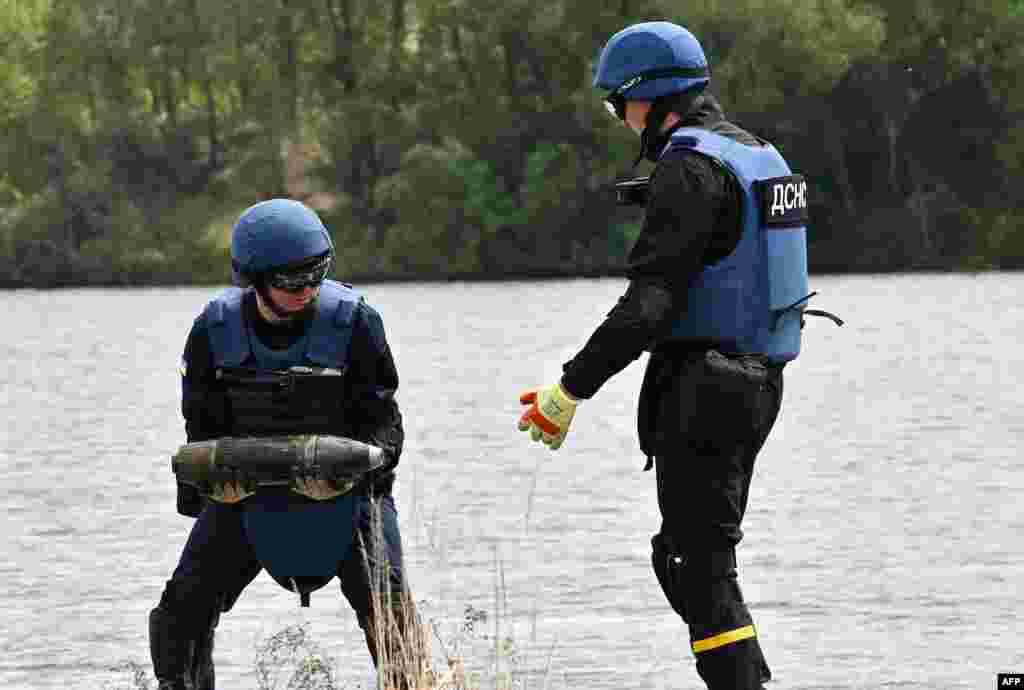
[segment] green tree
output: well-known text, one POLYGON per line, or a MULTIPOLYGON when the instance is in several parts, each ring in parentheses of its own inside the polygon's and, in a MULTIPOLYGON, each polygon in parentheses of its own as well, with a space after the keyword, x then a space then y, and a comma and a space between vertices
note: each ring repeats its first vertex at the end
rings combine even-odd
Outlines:
MULTIPOLYGON (((821 189, 836 230, 823 236, 846 262, 847 217, 882 202, 853 185, 845 149, 863 149, 863 158, 886 160, 883 187, 887 204, 902 204, 908 174, 898 160, 899 112, 883 120, 880 149, 829 110, 837 87, 891 72, 864 70, 864 65, 907 66, 915 81, 874 92, 876 111, 893 99, 911 102, 971 74, 980 73, 1000 109, 998 154, 1009 181, 1024 170, 1023 101, 1015 82, 1024 64, 1024 0, 791 0, 783 10, 766 0, 696 0, 683 4, 658 0, 0 0, 0 218, 2 275, 29 275, 16 266, 36 262, 38 283, 77 275, 104 281, 173 276, 190 255, 211 258, 200 271, 211 276, 226 220, 247 204, 270 195, 294 194, 323 209, 352 262, 350 271, 448 274, 498 270, 597 271, 619 266, 641 220, 636 213, 614 208, 609 186, 629 173, 638 140, 605 113, 591 81, 598 52, 611 33, 639 20, 670 19, 690 27, 703 43, 712 64, 713 87, 730 113, 784 133, 774 139, 785 149, 806 141, 825 152, 809 158, 807 173, 821 189)), ((964 209, 963 222, 975 229, 974 266, 1015 251, 1021 194, 1009 183, 989 208, 964 209)))
POLYGON ((727 105, 736 104, 747 110, 775 110, 786 102, 811 95, 824 96, 859 58, 877 53, 885 35, 885 26, 881 12, 870 6, 852 6, 848 0, 790 0, 781 12, 779 4, 764 0, 738 0, 734 2, 705 1, 689 16, 676 18, 689 24, 702 41, 711 63, 715 88, 727 105))

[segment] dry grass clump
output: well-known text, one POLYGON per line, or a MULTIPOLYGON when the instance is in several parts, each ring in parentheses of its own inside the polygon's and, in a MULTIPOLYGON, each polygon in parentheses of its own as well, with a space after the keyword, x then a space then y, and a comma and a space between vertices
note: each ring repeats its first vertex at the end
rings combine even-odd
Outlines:
POLYGON ((260 644, 256 649, 255 670, 259 690, 336 690, 341 687, 338 683, 333 660, 311 639, 306 623, 286 627, 260 644))
MULTIPOLYGON (((461 646, 462 638, 481 638, 490 642, 493 635, 481 632, 492 625, 496 634, 500 626, 500 616, 491 616, 486 611, 467 605, 455 640, 444 641, 436 623, 424 624, 408 591, 393 598, 394 606, 388 606, 388 598, 381 595, 377 600, 373 634, 379 648, 377 686, 363 690, 484 690, 528 690, 526 675, 520 664, 526 662, 511 635, 494 635, 492 651, 493 674, 466 673, 461 646), (436 640, 442 654, 441 669, 432 664, 431 635, 436 640)), ((340 681, 337 663, 313 637, 307 622, 285 627, 259 643, 255 649, 254 672, 257 690, 341 690, 346 687, 360 687, 340 681)), ((156 684, 147 667, 130 660, 110 670, 119 680, 105 683, 102 690, 154 690, 156 684)), ((546 680, 551 661, 549 651, 542 688, 547 686, 546 680)))
POLYGON ((119 677, 118 681, 108 681, 103 684, 102 690, 151 690, 155 684, 146 668, 134 661, 128 661, 109 669, 110 673, 119 677))
POLYGON ((370 578, 372 595, 371 600, 370 630, 366 631, 369 643, 375 653, 378 690, 465 690, 465 679, 460 659, 447 657, 448 669, 438 672, 432 668, 431 657, 430 629, 422 621, 405 577, 401 591, 394 591, 391 579, 391 565, 383 549, 384 540, 379 504, 374 503, 371 513, 371 530, 374 536, 372 548, 367 548, 360 537, 358 542, 363 554, 365 568, 370 578))

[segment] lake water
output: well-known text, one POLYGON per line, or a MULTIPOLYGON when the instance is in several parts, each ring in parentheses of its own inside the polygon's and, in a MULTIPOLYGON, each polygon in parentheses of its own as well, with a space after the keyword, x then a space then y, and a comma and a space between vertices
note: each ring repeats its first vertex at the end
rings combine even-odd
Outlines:
MULTIPOLYGON (((1023 274, 814 277, 815 305, 845 317, 846 327, 809 319, 803 356, 788 368, 782 415, 758 461, 739 553, 741 580, 779 689, 845 688, 989 689, 999 672, 1024 671, 1024 475, 1018 450, 1024 435, 1023 274)), ((643 359, 626 369, 581 407, 564 448, 554 454, 515 430, 520 389, 553 381, 625 288, 623 279, 538 282, 371 285, 363 290, 383 316, 402 381, 399 396, 408 438, 396 490, 411 582, 424 616, 437 625, 436 651, 458 648, 485 688, 493 686, 495 622, 505 644, 498 666, 523 688, 700 689, 684 626, 668 607, 649 567, 649 537, 658 527, 653 473, 644 473, 633 427, 643 359), (489 613, 471 633, 462 628, 467 609, 489 613)), ((146 621, 192 524, 176 514, 169 457, 184 439, 176 369, 187 330, 212 290, 189 288, 0 292, 7 335, 1 342, 3 377, 0 478, 5 517, 0 550, 0 683, 5 688, 130 688, 125 662, 149 666, 146 621)), ((350 687, 366 683, 368 657, 353 616, 333 583, 314 594, 310 610, 261 574, 219 626, 216 656, 220 687, 256 689, 255 648, 288 625, 304 624, 350 687)))

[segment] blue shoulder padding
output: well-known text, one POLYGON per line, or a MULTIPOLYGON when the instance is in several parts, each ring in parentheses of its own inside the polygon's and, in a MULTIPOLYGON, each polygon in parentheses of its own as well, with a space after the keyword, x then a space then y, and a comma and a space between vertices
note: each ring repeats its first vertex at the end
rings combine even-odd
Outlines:
POLYGON ((328 280, 322 284, 319 297, 320 303, 319 312, 310 329, 306 357, 315 364, 326 367, 337 367, 348 361, 349 347, 357 307, 363 299, 355 289, 346 284, 328 280))
POLYGON ((242 299, 247 289, 232 287, 220 293, 209 302, 204 311, 215 367, 236 367, 241 365, 250 354, 250 350, 246 330, 242 321, 242 299))
MULTIPOLYGON (((349 285, 328 280, 321 285, 318 310, 308 332, 304 355, 308 362, 321 367, 344 368, 348 360, 350 341, 357 308, 363 298, 349 285)), ((244 322, 242 306, 243 298, 248 289, 232 287, 223 291, 209 302, 204 313, 216 367, 239 367, 253 357, 253 346, 249 339, 249 331, 244 322)))

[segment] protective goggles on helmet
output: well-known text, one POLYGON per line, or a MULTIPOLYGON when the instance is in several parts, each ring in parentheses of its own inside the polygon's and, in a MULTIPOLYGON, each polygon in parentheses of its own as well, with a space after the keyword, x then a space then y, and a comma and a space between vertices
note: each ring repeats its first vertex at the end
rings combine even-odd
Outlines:
POLYGON ((607 111, 613 116, 620 120, 625 120, 626 100, 624 93, 642 83, 658 79, 673 78, 686 78, 697 79, 710 77, 710 70, 706 66, 693 68, 669 68, 653 70, 636 75, 625 81, 605 97, 604 102, 607 111))
POLYGON ((328 254, 311 262, 307 262, 296 267, 270 272, 267 278, 267 284, 271 287, 287 291, 298 292, 306 288, 319 286, 326 278, 331 267, 332 257, 328 254))

